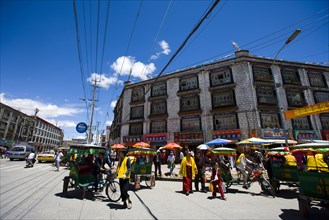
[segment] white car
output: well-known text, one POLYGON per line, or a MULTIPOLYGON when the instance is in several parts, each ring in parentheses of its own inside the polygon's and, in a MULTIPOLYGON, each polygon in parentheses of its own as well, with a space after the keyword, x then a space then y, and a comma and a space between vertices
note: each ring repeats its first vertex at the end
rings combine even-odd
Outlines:
POLYGON ((44 162, 54 162, 55 160, 55 152, 53 151, 45 151, 43 152, 39 154, 38 153, 37 159, 39 163, 44 162))

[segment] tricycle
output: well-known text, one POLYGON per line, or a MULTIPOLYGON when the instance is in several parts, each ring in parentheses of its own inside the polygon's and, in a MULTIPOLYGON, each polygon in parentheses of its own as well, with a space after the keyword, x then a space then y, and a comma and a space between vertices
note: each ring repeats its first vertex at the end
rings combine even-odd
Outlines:
MULTIPOLYGON (((94 187, 95 183, 95 175, 91 174, 94 167, 94 157, 96 154, 105 153, 105 147, 96 145, 86 144, 80 144, 78 145, 72 145, 69 150, 69 154, 73 155, 69 163, 70 171, 69 176, 64 176, 63 189, 63 193, 67 196, 69 189, 82 190, 82 199, 84 199, 86 191, 92 191, 94 187)), ((102 192, 105 187, 107 197, 114 202, 118 201, 121 197, 120 188, 119 183, 115 180, 118 175, 110 170, 106 170, 105 172, 100 174, 99 187, 98 187, 102 192)))
POLYGON ((156 156, 156 150, 149 148, 137 148, 139 149, 134 149, 128 152, 128 156, 132 158, 133 160, 131 173, 130 178, 130 183, 134 183, 134 187, 135 189, 139 189, 140 187, 140 183, 144 180, 147 187, 151 188, 155 186, 155 177, 153 173, 152 175, 152 168, 153 156, 156 156))

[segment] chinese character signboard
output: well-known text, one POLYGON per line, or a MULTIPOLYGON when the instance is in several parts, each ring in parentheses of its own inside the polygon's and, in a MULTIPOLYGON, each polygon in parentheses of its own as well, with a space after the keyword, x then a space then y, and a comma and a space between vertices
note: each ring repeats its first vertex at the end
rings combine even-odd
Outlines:
POLYGON ((160 141, 158 142, 165 141, 168 139, 168 133, 156 133, 154 134, 145 134, 144 137, 144 141, 149 142, 155 142, 160 141))
POLYGON ((141 142, 142 140, 142 136, 123 136, 123 143, 132 143, 141 142))
POLYGON ((203 141, 203 133, 201 132, 175 132, 174 135, 174 142, 177 143, 202 143, 203 141))
POLYGON ((221 138, 222 139, 237 140, 241 138, 241 130, 216 130, 218 131, 213 131, 212 134, 213 139, 221 138))
POLYGON ((276 128, 272 129, 268 128, 269 129, 261 129, 262 134, 262 138, 267 139, 284 139, 284 133, 283 129, 280 129, 276 128))
POLYGON ((293 130, 294 134, 295 140, 320 140, 320 135, 319 131, 309 130, 293 130))
POLYGON ((287 120, 294 118, 302 117, 310 115, 322 113, 327 112, 329 112, 329 101, 325 101, 327 102, 322 102, 317 104, 304 107, 284 112, 285 118, 287 120))

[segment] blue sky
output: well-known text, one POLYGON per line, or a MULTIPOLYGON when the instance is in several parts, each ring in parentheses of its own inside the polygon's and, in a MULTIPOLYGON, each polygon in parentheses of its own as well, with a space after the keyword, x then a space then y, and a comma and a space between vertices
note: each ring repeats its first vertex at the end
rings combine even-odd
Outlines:
MULTIPOLYGON (((194 1, 184 0, 152 1, 122 0, 110 1, 109 12, 107 13, 108 1, 100 0, 98 9, 98 1, 76 1, 76 20, 72 1, 62 0, 53 1, 13 0, 1 0, 0 61, 1 78, 0 83, 0 96, 1 102, 28 114, 33 114, 35 108, 40 109, 38 116, 62 128, 65 134, 64 140, 85 136, 75 130, 76 123, 83 122, 89 124, 90 110, 81 98, 92 99, 92 81, 96 78, 98 87, 93 125, 99 124, 100 133, 113 119, 113 107, 132 68, 130 81, 137 82, 157 76, 213 3, 213 1, 202 0, 194 1)), ((216 7, 164 72, 165 74, 218 59, 234 53, 233 41, 251 53, 260 56, 273 58, 289 36, 297 29, 301 29, 302 33, 279 54, 278 59, 302 62, 311 62, 329 65, 328 20, 328 0, 280 0, 274 1, 222 0, 216 7)))

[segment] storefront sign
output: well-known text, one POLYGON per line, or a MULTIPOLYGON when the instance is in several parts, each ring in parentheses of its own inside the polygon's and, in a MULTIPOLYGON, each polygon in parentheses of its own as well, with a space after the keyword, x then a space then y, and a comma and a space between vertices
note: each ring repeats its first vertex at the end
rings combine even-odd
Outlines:
POLYGON ((130 143, 141 142, 142 140, 142 136, 123 136, 123 143, 130 143))
POLYGON ((203 141, 203 133, 201 132, 175 132, 174 135, 174 142, 177 143, 202 143, 203 141))
POLYGON ((329 112, 329 101, 325 101, 317 104, 304 107, 284 112, 285 116, 285 119, 288 120, 294 118, 302 117, 310 115, 322 113, 327 112, 329 112))
POLYGON ((162 142, 167 140, 168 138, 168 133, 155 133, 153 134, 145 134, 144 137, 144 141, 149 142, 158 142, 156 141, 162 142))
POLYGON ((271 129, 267 128, 269 129, 261 129, 262 134, 262 138, 267 139, 284 139, 284 133, 283 129, 273 128, 275 129, 271 129))
POLYGON ((220 138, 224 139, 237 140, 241 138, 241 130, 215 130, 217 131, 213 131, 212 134, 213 139, 220 138))
POLYGON ((319 131, 309 130, 294 130, 293 132, 294 134, 295 140, 320 140, 320 135, 319 131))

